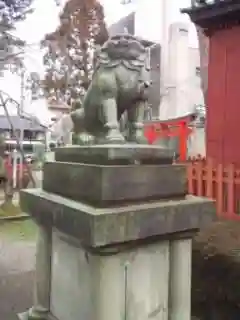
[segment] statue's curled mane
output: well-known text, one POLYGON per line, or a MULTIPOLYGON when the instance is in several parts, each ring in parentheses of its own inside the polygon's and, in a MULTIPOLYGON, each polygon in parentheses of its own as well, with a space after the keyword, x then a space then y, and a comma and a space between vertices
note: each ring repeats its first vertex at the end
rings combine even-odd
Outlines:
POLYGON ((120 34, 109 38, 108 40, 102 47, 98 53, 97 58, 96 64, 97 68, 101 66, 109 67, 113 67, 121 63, 125 64, 129 68, 138 70, 143 67, 146 61, 146 54, 147 56, 146 48, 138 38, 131 35, 125 34, 120 34))

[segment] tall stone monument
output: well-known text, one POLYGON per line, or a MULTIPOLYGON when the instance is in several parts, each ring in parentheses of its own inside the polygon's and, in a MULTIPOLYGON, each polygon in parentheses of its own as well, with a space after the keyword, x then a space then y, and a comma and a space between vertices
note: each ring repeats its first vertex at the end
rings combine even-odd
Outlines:
POLYGON ((143 131, 143 113, 147 100, 149 86, 147 57, 144 45, 140 40, 124 33, 109 39, 100 52, 99 62, 81 109, 74 111, 72 116, 79 144, 57 149, 55 153, 55 161, 45 163, 42 189, 23 190, 20 197, 22 209, 30 214, 38 225, 39 235, 37 245, 34 305, 29 311, 19 315, 20 319, 45 320, 77 320, 81 319, 102 320, 136 320, 156 319, 161 320, 190 320, 191 310, 191 253, 192 237, 198 229, 210 223, 215 215, 214 201, 187 195, 186 170, 185 165, 172 165, 173 151, 157 146, 147 146, 143 131), (119 122, 123 113, 127 114, 127 120, 121 132, 119 122))

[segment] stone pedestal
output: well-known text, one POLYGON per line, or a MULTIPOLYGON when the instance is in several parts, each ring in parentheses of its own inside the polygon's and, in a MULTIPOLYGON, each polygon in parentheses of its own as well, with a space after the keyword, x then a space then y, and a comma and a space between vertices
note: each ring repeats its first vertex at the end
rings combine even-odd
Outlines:
POLYGON ((48 314, 50 306, 50 288, 52 251, 52 229, 47 225, 42 226, 41 224, 38 224, 38 231, 36 245, 36 260, 35 275, 33 293, 33 298, 34 304, 32 308, 27 312, 21 314, 20 317, 21 320, 30 319, 47 319, 48 314))
POLYGON ((191 258, 192 254, 192 240, 188 238, 184 239, 178 239, 170 242, 170 278, 169 299, 170 315, 169 320, 180 320, 191 319, 191 274, 192 262, 191 258))
POLYGON ((42 239, 37 249, 36 296, 34 306, 30 311, 24 314, 25 319, 58 320, 77 320, 82 319, 105 320, 111 319, 142 320, 148 319, 169 320, 190 320, 191 276, 191 238, 198 229, 210 223, 215 215, 214 201, 186 195, 186 174, 184 166, 171 164, 169 153, 145 146, 142 151, 126 150, 121 146, 103 147, 103 156, 98 160, 99 146, 88 154, 85 147, 63 148, 56 151, 56 162, 46 164, 44 170, 43 189, 23 190, 20 197, 23 211, 28 212, 39 225, 42 239), (124 161, 118 159, 123 149, 124 161), (148 158, 151 153, 152 157, 148 164, 148 158), (132 164, 132 159, 136 160, 136 164, 132 164))

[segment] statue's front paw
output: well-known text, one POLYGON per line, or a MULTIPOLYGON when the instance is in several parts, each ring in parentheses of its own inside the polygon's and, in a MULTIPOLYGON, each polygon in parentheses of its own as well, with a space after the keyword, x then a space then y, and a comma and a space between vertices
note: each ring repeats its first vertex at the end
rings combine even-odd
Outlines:
POLYGON ((115 129, 110 129, 112 130, 109 130, 105 138, 106 142, 104 143, 124 143, 126 142, 125 139, 122 134, 121 134, 119 130, 115 129))
POLYGON ((79 134, 74 134, 73 139, 73 144, 82 145, 90 145, 94 143, 94 137, 91 135, 87 133, 83 132, 79 134))

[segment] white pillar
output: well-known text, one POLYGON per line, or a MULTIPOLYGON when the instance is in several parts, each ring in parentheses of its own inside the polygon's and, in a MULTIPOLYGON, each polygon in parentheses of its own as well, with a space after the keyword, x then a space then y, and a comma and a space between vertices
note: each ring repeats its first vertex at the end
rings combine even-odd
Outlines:
POLYGON ((179 117, 189 113, 192 109, 191 105, 190 92, 191 81, 194 81, 194 79, 190 79, 189 64, 189 57, 190 59, 189 50, 189 28, 188 24, 182 23, 175 23, 170 26, 170 30, 169 53, 170 51, 169 60, 169 69, 171 81, 173 87, 171 90, 172 94, 171 99, 171 105, 172 117, 179 117))
POLYGON ((161 0, 161 13, 160 17, 161 21, 161 40, 160 69, 160 96, 161 98, 159 108, 159 113, 160 119, 167 119, 166 115, 167 111, 169 108, 169 98, 168 94, 169 80, 170 82, 169 75, 169 44, 168 46, 169 40, 169 34, 168 30, 170 22, 170 11, 171 13, 170 5, 172 4, 170 0, 161 0))
POLYGON ((51 140, 51 131, 47 129, 45 133, 45 144, 47 153, 49 150, 50 152, 50 147, 49 147, 51 140))
POLYGON ((13 178, 12 176, 13 182, 13 188, 15 189, 17 185, 17 164, 18 154, 16 149, 14 149, 12 153, 13 163, 13 178))
POLYGON ((167 86, 168 78, 168 71, 169 49, 168 45, 169 39, 169 35, 168 31, 169 25, 169 2, 172 2, 168 0, 161 0, 162 5, 161 10, 161 17, 160 15, 161 23, 161 51, 160 62, 161 82, 161 92, 167 86))
POLYGON ((188 24, 178 22, 170 25, 169 30, 168 55, 167 80, 166 84, 168 88, 167 92, 166 103, 161 106, 160 111, 160 119, 166 119, 173 118, 183 116, 188 113, 192 110, 190 97, 189 95, 191 82, 189 70, 189 49, 188 42, 189 28, 188 24))
MULTIPOLYGON (((136 1, 135 22, 135 33, 136 35, 149 40, 153 42, 161 44, 161 52, 159 64, 160 66, 160 86, 159 91, 162 98, 163 95, 162 102, 159 107, 159 113, 161 109, 162 109, 162 104, 166 105, 168 104, 165 100, 169 98, 165 96, 165 89, 168 85, 168 49, 168 41, 169 37, 168 30, 170 22, 172 8, 173 2, 170 0, 142 0, 140 1, 136 1)), ((165 106, 163 108, 165 111, 165 106)))
POLYGON ((192 239, 181 239, 172 241, 170 245, 170 271, 169 306, 169 320, 191 320, 191 285, 192 253, 192 239))

